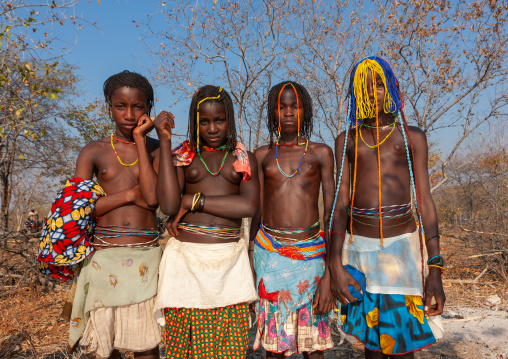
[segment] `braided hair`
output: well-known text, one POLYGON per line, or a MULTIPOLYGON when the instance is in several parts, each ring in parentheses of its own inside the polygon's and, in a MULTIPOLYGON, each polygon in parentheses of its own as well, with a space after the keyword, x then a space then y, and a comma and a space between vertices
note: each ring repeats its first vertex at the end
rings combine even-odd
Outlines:
POLYGON ((112 96, 115 90, 122 87, 127 87, 134 88, 138 89, 144 93, 146 97, 148 109, 148 114, 149 116, 154 105, 154 92, 152 87, 148 80, 143 76, 137 73, 126 70, 122 72, 111 76, 104 82, 103 89, 104 94, 105 102, 109 104, 111 102, 112 96))
MULTIPOLYGON (((197 137, 198 129, 197 125, 198 105, 202 100, 204 100, 200 105, 207 102, 214 102, 223 104, 226 113, 227 135, 226 146, 229 151, 236 149, 237 135, 233 103, 229 94, 223 89, 219 87, 211 85, 205 85, 197 90, 192 99, 189 111, 189 119, 188 136, 191 148, 196 148, 197 142, 197 137), (206 99, 212 97, 218 97, 213 99, 206 99)), ((200 148, 202 147, 200 142, 200 148)))
POLYGON ((274 141, 274 137, 278 136, 278 127, 279 121, 276 115, 276 111, 279 105, 278 102, 279 94, 283 88, 295 89, 299 99, 304 109, 304 119, 300 129, 301 135, 306 138, 310 138, 313 130, 313 117, 312 100, 307 90, 301 85, 293 81, 284 81, 270 88, 268 96, 268 119, 267 124, 270 136, 270 140, 269 147, 272 148, 274 141))

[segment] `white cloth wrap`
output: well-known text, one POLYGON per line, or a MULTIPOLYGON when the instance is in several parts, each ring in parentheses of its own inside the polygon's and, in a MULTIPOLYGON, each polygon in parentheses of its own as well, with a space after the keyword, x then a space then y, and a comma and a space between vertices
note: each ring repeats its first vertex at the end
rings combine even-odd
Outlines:
MULTIPOLYGON (((371 238, 357 235, 353 235, 353 243, 350 243, 350 234, 346 233, 343 247, 342 258, 344 265, 349 264, 361 271, 366 277, 366 290, 371 293, 386 294, 423 295, 422 278, 422 256, 418 232, 415 232, 382 239, 385 247, 381 248, 381 240, 377 238, 371 238)), ((424 273, 425 277, 428 271, 427 264, 427 254, 424 246, 423 253, 424 273)))
POLYGON ((158 294, 154 309, 154 316, 160 325, 164 325, 163 308, 195 308, 206 309, 222 307, 244 302, 251 302, 258 299, 255 288, 247 251, 246 241, 240 238, 239 242, 210 244, 182 242, 172 237, 165 247, 159 270, 158 294))
MULTIPOLYGON (((425 247, 421 251, 418 231, 387 238, 383 238, 383 248, 379 238, 371 238, 357 235, 353 235, 353 243, 350 243, 350 234, 346 233, 343 247, 342 258, 344 265, 349 264, 361 271, 366 277, 366 291, 371 293, 413 295, 423 297, 422 274, 422 253, 424 265, 424 277, 428 276, 427 251, 425 247)), ((427 318, 429 325, 436 339, 441 339, 445 333, 440 315, 427 318)))

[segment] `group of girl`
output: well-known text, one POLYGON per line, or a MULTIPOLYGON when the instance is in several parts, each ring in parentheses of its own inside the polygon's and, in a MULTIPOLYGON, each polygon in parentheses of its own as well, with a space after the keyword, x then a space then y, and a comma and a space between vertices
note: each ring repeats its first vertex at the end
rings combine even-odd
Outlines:
POLYGON ((436 213, 430 193, 427 169, 427 143, 423 131, 407 125, 402 111, 403 101, 395 75, 386 61, 375 56, 359 60, 351 75, 349 126, 335 141, 335 158, 329 145, 309 141, 312 131, 312 100, 304 86, 288 80, 271 88, 268 97, 268 121, 269 143, 251 153, 237 139, 233 102, 225 88, 208 85, 197 90, 190 103, 188 139, 173 147, 174 115, 163 110, 153 121, 154 90, 145 77, 126 71, 112 76, 104 83, 104 96, 116 128, 111 135, 86 145, 78 156, 75 175, 56 199, 42 234, 39 258, 41 270, 62 280, 74 278, 69 347, 83 345, 100 357, 118 357, 120 350, 133 351, 136 358, 158 358, 161 333, 167 358, 245 358, 248 349, 250 311, 256 312, 257 326, 254 350, 263 345, 267 358, 279 358, 302 352, 306 358, 323 358, 323 351, 333 347, 330 326, 334 321, 345 333, 356 336, 365 346, 366 357, 407 356, 435 342, 441 334, 433 321, 442 312, 445 299, 440 276, 444 267, 440 253, 436 213), (155 213, 158 207, 170 218, 165 225, 171 237, 163 250, 157 243, 161 232, 155 213), (241 235, 242 218, 251 218, 250 241, 241 235), (324 210, 321 224, 319 212, 320 196, 324 210), (147 136, 155 128, 159 140, 147 136), (337 183, 334 178, 334 161, 337 165, 337 183))

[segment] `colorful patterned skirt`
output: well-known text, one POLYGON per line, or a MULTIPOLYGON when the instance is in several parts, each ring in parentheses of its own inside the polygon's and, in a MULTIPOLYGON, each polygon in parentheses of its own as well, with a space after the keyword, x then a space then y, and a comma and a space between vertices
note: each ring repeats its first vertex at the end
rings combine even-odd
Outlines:
POLYGON ((245 357, 248 348, 249 310, 248 303, 241 303, 230 306, 210 309, 184 308, 166 308, 164 312, 166 325, 164 335, 164 343, 166 350, 166 358, 170 359, 177 358, 193 358, 239 359, 245 357))
POLYGON ((403 354, 420 350, 436 342, 435 338, 424 314, 422 298, 418 296, 387 294, 373 294, 365 291, 363 300, 346 305, 341 308, 341 318, 342 329, 346 334, 353 335, 363 343, 368 350, 382 351, 386 355, 397 354, 403 354))
POLYGON ((258 325, 258 329, 255 341, 252 349, 257 350, 261 344, 265 350, 275 353, 283 353, 287 356, 297 353, 320 351, 332 348, 334 345, 330 331, 330 320, 328 315, 317 315, 312 312, 311 303, 291 312, 285 323, 280 323, 280 313, 277 312, 277 307, 272 301, 261 299, 259 304, 258 325), (282 335, 277 335, 282 324, 282 335))

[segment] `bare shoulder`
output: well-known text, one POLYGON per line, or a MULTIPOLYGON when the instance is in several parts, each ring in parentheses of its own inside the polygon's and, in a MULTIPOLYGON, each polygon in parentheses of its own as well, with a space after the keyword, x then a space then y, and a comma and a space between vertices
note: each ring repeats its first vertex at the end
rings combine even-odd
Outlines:
POLYGON ((247 151, 248 157, 249 157, 249 161, 256 161, 256 157, 255 153, 250 152, 252 151, 247 151))
POLYGON ((254 151, 254 155, 259 163, 263 161, 266 156, 269 152, 269 147, 268 145, 265 145, 261 146, 254 151))
POLYGON ((419 128, 420 127, 414 126, 408 126, 409 134, 410 137, 413 144, 415 148, 427 148, 427 137, 424 131, 419 128))
POLYGON ((322 143, 313 142, 309 141, 309 149, 310 149, 316 153, 321 159, 329 157, 333 157, 333 151, 331 147, 326 144, 322 143))
POLYGON ((335 138, 335 146, 336 146, 343 143, 346 135, 346 132, 347 130, 343 131, 335 138))
POLYGON ((82 148, 79 155, 82 157, 85 156, 85 157, 94 156, 102 152, 109 144, 109 137, 91 142, 82 148))

